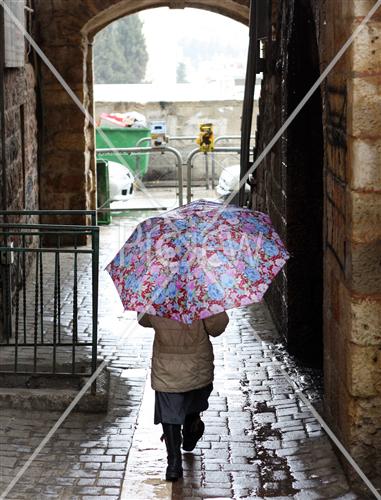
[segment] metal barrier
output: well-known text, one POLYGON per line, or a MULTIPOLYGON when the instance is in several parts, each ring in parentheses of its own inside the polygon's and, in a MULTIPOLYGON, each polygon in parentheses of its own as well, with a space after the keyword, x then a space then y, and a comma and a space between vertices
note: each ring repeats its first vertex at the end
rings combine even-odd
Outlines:
MULTIPOLYGON (((204 154, 207 156, 208 153, 205 153, 198 148, 196 148, 189 153, 186 163, 187 167, 187 203, 192 202, 192 175, 193 161, 195 157, 199 154, 204 154)), ((240 153, 240 147, 218 147, 213 149, 213 154, 217 153, 240 153)))
POLYGON ((90 216, 92 225, 41 224, 12 222, 0 223, 0 249, 1 291, 3 307, 3 331, 0 337, 0 374, 36 375, 55 376, 69 375, 78 377, 89 376, 95 372, 97 365, 98 292, 99 237, 95 211, 0 211, 0 217, 7 220, 13 216, 45 216, 62 218, 76 216, 90 216), (88 239, 88 245, 80 247, 84 238, 88 239), (79 266, 87 272, 79 274, 79 266), (80 287, 80 280, 89 282, 80 287))
MULTIPOLYGON (((162 153, 162 154, 166 152, 171 153, 176 156, 177 179, 178 183, 178 187, 179 205, 182 206, 183 204, 183 162, 182 157, 178 150, 169 146, 159 146, 157 147, 141 147, 119 148, 107 148, 97 149, 96 152, 97 156, 100 157, 104 154, 117 153, 121 155, 125 154, 130 155, 136 154, 144 152, 157 153, 162 153)), ((139 142, 140 142, 148 138, 142 138, 139 142)))
MULTIPOLYGON (((219 143, 219 142, 231 140, 241 140, 241 136, 239 135, 224 135, 216 137, 216 138, 214 142, 215 145, 219 143)), ((212 189, 216 188, 215 187, 215 157, 212 151, 211 156, 211 175, 212 189)), ((251 136, 251 139, 255 139, 255 136, 251 136)))
MULTIPOLYGON (((199 136, 167 136, 168 143, 172 141, 195 141, 199 136)), ((206 189, 209 189, 209 165, 208 156, 206 153, 204 157, 205 165, 205 185, 206 189)), ((151 141, 151 137, 140 138, 138 142, 137 140, 136 146, 139 146, 145 142, 151 141)), ((212 186, 214 189, 214 174, 212 173, 212 186)), ((240 136, 224 136, 227 138, 234 138, 240 136)), ((212 171, 213 173, 215 166, 212 162, 212 171)), ((137 158, 137 166, 138 164, 139 158, 137 158)), ((211 161, 213 162, 213 156, 211 161)))
MULTIPOLYGON (((217 145, 219 142, 233 140, 241 140, 241 135, 222 135, 215 138, 214 144, 217 145)), ((197 136, 167 136, 167 141, 189 141, 187 140, 195 141, 197 138, 197 136)), ((213 190, 215 187, 215 179, 216 175, 215 168, 215 157, 212 151, 211 156, 211 186, 213 190)), ((209 167, 208 154, 204 152, 205 168, 205 175, 206 179, 205 183, 205 187, 209 190, 209 167)), ((151 142, 151 137, 145 137, 140 139, 136 144, 137 147, 139 147, 145 142, 151 142)), ((251 136, 251 139, 255 139, 255 136, 251 136)), ((139 156, 136 161, 139 162, 139 156)))
MULTIPOLYGON (((173 141, 186 140, 190 140, 195 141, 197 138, 197 136, 167 136, 167 140, 168 142, 173 141)), ((151 137, 146 137, 139 139, 136 144, 136 147, 140 147, 144 142, 151 142, 151 137)))
MULTIPOLYGON (((96 153, 99 158, 104 154, 114 153, 125 154, 138 154, 143 152, 156 153, 162 153, 169 152, 175 155, 178 174, 179 205, 182 206, 184 202, 183 191, 183 165, 187 165, 187 202, 190 202, 192 197, 192 175, 191 170, 193 167, 193 160, 196 155, 203 154, 205 158, 206 180, 206 186, 209 190, 209 172, 208 153, 202 152, 199 147, 191 151, 188 156, 185 164, 183 164, 183 160, 180 152, 176 149, 166 145, 154 147, 151 146, 145 147, 140 146, 145 142, 151 142, 151 137, 145 137, 137 141, 137 147, 121 148, 96 149, 96 153)), ((212 188, 215 188, 215 153, 240 153, 240 147, 215 147, 212 152, 212 188)), ((197 136, 168 136, 168 140, 195 140, 197 136)), ((224 140, 240 139, 240 136, 230 135, 216 137, 215 144, 224 140)))

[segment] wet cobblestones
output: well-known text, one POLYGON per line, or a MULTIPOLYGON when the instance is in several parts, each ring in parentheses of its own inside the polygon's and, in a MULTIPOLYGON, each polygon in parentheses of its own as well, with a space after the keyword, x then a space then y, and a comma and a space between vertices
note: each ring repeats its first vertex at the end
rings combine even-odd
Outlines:
MULTIPOLYGON (((214 340, 216 363, 216 377, 209 410, 203 416, 206 426, 205 435, 193 453, 184 453, 184 479, 173 486, 172 499, 264 498, 307 500, 317 498, 350 500, 360 498, 350 490, 337 458, 328 439, 305 405, 296 399, 294 391, 279 369, 272 345, 279 340, 264 305, 257 305, 249 309, 232 311, 229 328, 222 336, 214 340)), ((135 314, 123 313, 110 281, 103 276, 100 289, 100 356, 110 360, 111 382, 109 409, 107 414, 96 415, 72 413, 7 498, 20 500, 33 499, 59 499, 82 500, 98 498, 111 500, 120 498, 125 474, 127 459, 138 420, 141 402, 149 366, 152 332, 137 326, 135 314)), ((4 489, 60 415, 54 412, 2 410, 0 416, 0 492, 4 489)), ((116 237, 122 231, 115 225, 102 230, 103 253, 102 267, 116 251, 120 242, 116 237)), ((151 440, 158 443, 162 430, 152 424, 151 440)), ((162 478, 165 470, 160 462, 156 475, 162 478)), ((142 459, 155 464, 156 456, 146 456, 142 459)), ((81 284, 86 287, 86 275, 81 284)), ((87 313, 82 311, 84 322, 87 313)))
POLYGON ((225 334, 214 340, 216 363, 215 389, 210 400, 210 407, 203 417, 207 427, 201 444, 192 454, 184 454, 186 467, 184 481, 174 485, 174 499, 234 498, 294 498, 298 499, 321 498, 342 498, 351 499, 360 498, 351 491, 329 441, 306 406, 296 399, 293 389, 279 371, 278 364, 274 358, 269 336, 277 338, 264 306, 258 304, 247 310, 238 310, 231 312, 231 322, 225 334), (265 341, 260 338, 263 331, 265 341))

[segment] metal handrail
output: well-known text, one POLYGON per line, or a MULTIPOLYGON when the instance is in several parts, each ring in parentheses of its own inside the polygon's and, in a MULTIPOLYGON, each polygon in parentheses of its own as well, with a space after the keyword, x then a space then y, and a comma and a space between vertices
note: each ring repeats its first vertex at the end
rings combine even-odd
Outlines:
POLYGON ((150 142, 152 140, 150 136, 149 137, 145 137, 141 138, 136 142, 135 147, 140 147, 142 143, 148 141, 150 142))
MULTIPOLYGON (((193 161, 196 156, 201 153, 206 155, 209 154, 204 152, 198 148, 196 148, 190 152, 188 156, 186 161, 187 171, 187 203, 191 202, 192 196, 191 187, 192 179, 192 175, 193 161)), ((218 147, 213 149, 213 153, 240 153, 240 147, 218 147)))
MULTIPOLYGON (((167 140, 168 142, 176 140, 176 141, 185 140, 196 140, 198 136, 167 136, 167 140)), ((216 144, 221 141, 226 140, 242 139, 240 135, 224 135, 216 137, 214 143, 216 144)), ((147 141, 151 141, 151 137, 143 137, 137 141, 135 146, 138 147, 143 143, 147 141)), ((255 136, 251 136, 251 139, 255 139, 255 136)))
POLYGON ((182 206, 183 204, 183 162, 182 157, 180 153, 177 149, 168 146, 162 145, 164 146, 150 147, 140 147, 118 148, 104 148, 96 150, 96 154, 100 156, 103 154, 117 153, 122 155, 125 154, 130 155, 142 153, 163 153, 168 152, 174 154, 176 158, 176 162, 179 194, 179 205, 182 206))
MULTIPOLYGON (((0 224, 0 272, 2 276, 3 340, 0 349, 7 348, 9 354, 10 366, 2 365, 0 373, 35 374, 39 373, 40 363, 49 363, 43 371, 46 376, 68 375, 78 377, 91 376, 97 369, 98 306, 99 242, 99 229, 96 225, 96 211, 76 210, 38 210, 26 211, 0 211, 0 218, 13 215, 72 216, 90 216, 95 224, 91 226, 60 224, 28 224, 15 222, 0 224), (80 292, 79 255, 88 255, 91 259, 91 293, 87 293, 91 304, 91 317, 86 331, 82 328, 79 313, 80 292), (72 313, 69 328, 61 321, 62 289, 63 282, 72 292, 72 313), (91 357, 88 370, 84 371, 83 362, 79 363, 78 348, 91 347, 91 357), (32 354, 29 368, 20 361, 19 350, 21 346, 30 349, 32 354), (63 364, 59 359, 56 349, 62 345, 67 347, 68 362, 63 364), (38 358, 39 349, 52 346, 51 357, 38 358), (81 237, 90 238, 90 246, 81 247, 81 237), (61 261, 64 256, 72 256, 66 264, 61 261), (53 285, 50 278, 52 264, 54 268, 53 285), (68 273, 64 270, 66 265, 73 266, 68 273), (90 331, 91 339, 86 338, 90 331)), ((96 388, 95 381, 92 386, 93 393, 96 388)))
MULTIPOLYGON (((241 136, 239 135, 223 135, 215 138, 214 144, 216 144, 224 140, 230 140, 237 139, 241 140, 241 136)), ((251 139, 255 139, 255 136, 251 136, 251 139)))
MULTIPOLYGON (((168 143, 171 141, 179 141, 196 140, 198 136, 166 136, 168 143)), ((241 139, 241 135, 222 135, 215 138, 214 144, 217 144, 222 141, 227 140, 241 139)), ((211 160, 211 181, 212 189, 216 188, 215 187, 215 158, 212 151, 211 160)), ((206 153, 205 158, 205 166, 206 184, 206 188, 209 189, 209 168, 208 157, 206 153)), ((151 137, 143 137, 136 142, 136 147, 139 147, 145 142, 151 141, 151 137)), ((137 166, 140 159, 140 157, 137 157, 137 166)), ((255 136, 251 136, 251 139, 255 139, 255 136)))
MULTIPOLYGON (((196 140, 198 136, 166 136, 166 138, 168 142, 172 141, 189 140, 196 140)), ((147 141, 151 141, 153 139, 150 137, 143 137, 137 141, 135 146, 138 147, 143 143, 147 141)))
POLYGON ((167 136, 168 141, 174 140, 178 141, 183 140, 195 140, 199 137, 197 136, 167 136))
MULTIPOLYGON (((220 142, 227 140, 239 140, 240 143, 241 137, 240 135, 222 135, 215 138, 214 144, 218 144, 220 142)), ((211 172, 212 189, 216 188, 215 187, 215 158, 212 151, 211 160, 211 166, 212 174, 211 172)), ((255 139, 255 136, 251 136, 251 139, 255 139)))

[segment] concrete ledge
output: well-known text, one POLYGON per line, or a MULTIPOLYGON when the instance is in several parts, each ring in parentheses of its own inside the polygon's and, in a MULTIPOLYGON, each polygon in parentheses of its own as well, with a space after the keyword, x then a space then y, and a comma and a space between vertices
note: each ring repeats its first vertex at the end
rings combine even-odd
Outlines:
MULTIPOLYGON (((40 376, 30 375, 0 374, 0 409, 16 409, 50 411, 64 411, 74 399, 80 390, 86 384, 88 377, 58 376, 40 376)), ((96 393, 92 395, 90 387, 73 410, 74 412, 95 413, 100 413, 107 412, 108 402, 110 374, 106 368, 99 376, 96 382, 96 393)))

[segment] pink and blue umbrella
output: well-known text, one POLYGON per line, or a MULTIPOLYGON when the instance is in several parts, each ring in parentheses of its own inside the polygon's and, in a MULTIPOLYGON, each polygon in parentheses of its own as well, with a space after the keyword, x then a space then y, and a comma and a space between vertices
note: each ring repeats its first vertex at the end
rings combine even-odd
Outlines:
POLYGON ((289 257, 288 253, 266 214, 230 205, 226 206, 220 203, 200 200, 145 220, 140 223, 118 253, 106 268, 115 284, 125 309, 165 317, 189 324, 198 319, 202 319, 231 308, 245 306, 262 300, 264 294, 289 257))

